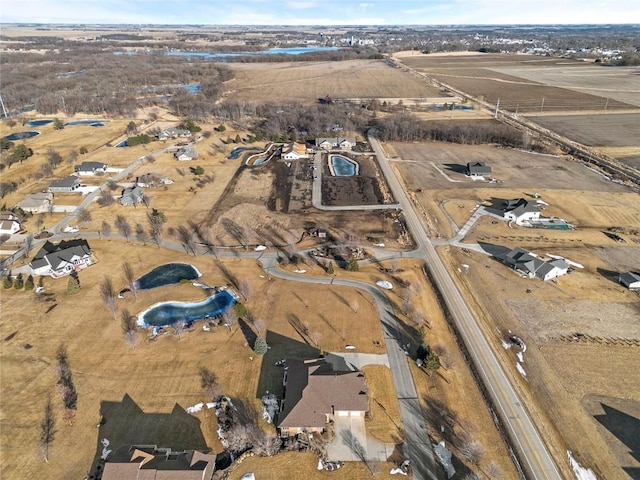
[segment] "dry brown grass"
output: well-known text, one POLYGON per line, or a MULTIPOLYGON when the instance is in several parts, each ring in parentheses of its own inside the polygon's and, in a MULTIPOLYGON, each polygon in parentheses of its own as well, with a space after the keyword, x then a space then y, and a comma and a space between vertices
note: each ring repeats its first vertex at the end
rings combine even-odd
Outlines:
POLYGON ((386 366, 378 365, 369 365, 362 368, 365 375, 369 396, 370 417, 366 423, 367 432, 379 440, 386 443, 400 443, 404 437, 404 434, 401 427, 401 417, 398 403, 394 389, 389 387, 393 385, 393 381, 390 370, 386 366))
POLYGON ((422 80, 389 66, 378 60, 352 60, 337 62, 312 62, 245 64, 232 64, 235 74, 235 79, 227 84, 229 89, 228 98, 256 102, 269 102, 296 101, 304 103, 316 103, 317 99, 328 95, 334 98, 367 98, 371 97, 396 98, 423 98, 440 96, 439 91, 422 80))
MULTIPOLYGON (((371 479, 373 475, 362 462, 347 462, 340 470, 330 473, 317 470, 317 457, 311 453, 299 453, 289 452, 273 457, 250 457, 246 459, 238 466, 234 468, 233 473, 229 476, 229 480, 239 480, 244 473, 254 472, 257 478, 266 480, 297 479, 324 480, 329 475, 334 479, 365 480, 371 479)), ((376 464, 376 468, 380 471, 373 478, 392 479, 398 477, 389 475, 389 470, 395 466, 389 462, 376 464)))
MULTIPOLYGON (((383 340, 377 314, 371 300, 350 289, 326 286, 310 287, 263 277, 255 261, 223 260, 224 265, 241 279, 249 279, 253 293, 246 305, 254 317, 264 319, 272 349, 264 359, 256 356, 248 346, 241 330, 215 329, 209 333, 202 331, 198 325, 180 338, 162 334, 156 342, 146 342, 144 331, 137 347, 132 349, 125 343, 118 320, 113 320, 99 297, 98 286, 104 275, 111 275, 118 290, 126 285, 119 265, 124 261, 131 262, 137 276, 167 261, 184 261, 196 265, 209 285, 227 282, 210 257, 194 257, 150 246, 103 240, 90 242, 100 263, 80 272, 81 292, 75 296, 66 295, 66 280, 44 279, 45 290, 56 295, 56 307, 45 314, 51 304, 36 303, 34 292, 1 291, 2 337, 14 336, 3 342, 0 371, 2 383, 1 406, 2 450, 7 459, 2 466, 2 478, 46 477, 51 479, 83 476, 91 464, 99 440, 97 428, 102 402, 120 402, 127 393, 145 413, 170 413, 177 402, 182 408, 206 400, 199 384, 198 369, 202 365, 215 372, 225 392, 236 399, 250 416, 260 408, 258 396, 282 383, 282 370, 272 366, 271 359, 289 354, 316 355, 320 350, 305 344, 290 325, 289 318, 296 316, 319 333, 321 347, 342 352, 346 344, 356 344, 360 351, 385 352, 372 343, 383 340), (55 351, 62 342, 67 345, 71 368, 79 395, 78 411, 74 426, 63 425, 61 401, 56 390, 55 351), (37 455, 38 426, 47 394, 51 394, 55 405, 59 431, 54 441, 51 461, 46 465, 37 455), (349 305, 355 298, 360 302, 357 315, 349 305)), ((137 300, 129 296, 117 304, 135 314, 157 302, 167 300, 198 300, 203 298, 203 292, 187 284, 139 292, 137 300)), ((205 423, 201 426, 208 447, 216 447, 211 416, 203 412, 199 417, 205 423)), ((187 437, 165 432, 161 438, 176 442, 187 437)), ((143 431, 149 420, 141 420, 137 425, 143 431)))

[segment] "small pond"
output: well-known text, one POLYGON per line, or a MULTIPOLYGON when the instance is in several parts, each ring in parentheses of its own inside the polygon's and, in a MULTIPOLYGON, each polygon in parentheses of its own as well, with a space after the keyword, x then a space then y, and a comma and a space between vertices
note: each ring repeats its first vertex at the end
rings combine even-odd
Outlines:
POLYGON ((151 326, 156 327, 170 325, 180 321, 191 322, 202 319, 215 317, 221 314, 235 303, 235 299, 233 295, 227 291, 222 291, 200 302, 163 302, 153 306, 141 313, 138 317, 138 325, 142 327, 147 327, 151 326))
POLYGON ((139 290, 146 290, 162 286, 180 283, 181 280, 195 280, 203 275, 192 265, 184 263, 169 263, 157 267, 136 280, 136 285, 139 290))
POLYGON ((268 158, 269 157, 263 157, 256 159, 253 163, 254 166, 260 165, 266 162, 268 158))
POLYGON ((359 164, 355 161, 343 156, 339 155, 330 155, 330 162, 329 166, 331 174, 334 176, 356 176, 359 172, 359 164))
POLYGON ((122 141, 115 145, 116 148, 128 147, 128 139, 126 139, 122 141))
POLYGON ((4 137, 3 138, 10 141, 21 140, 31 138, 36 136, 40 134, 40 132, 34 131, 26 131, 22 132, 16 132, 11 134, 4 137))
POLYGON ((40 120, 33 120, 28 122, 26 126, 33 127, 42 126, 47 125, 54 122, 50 119, 42 119, 40 120))
POLYGON ((78 125, 88 125, 94 127, 100 127, 105 126, 105 124, 106 120, 75 120, 67 123, 65 124, 69 126, 78 125))
POLYGON ((246 151, 253 150, 257 150, 254 148, 237 147, 232 150, 227 158, 232 160, 237 159, 238 159, 241 154, 246 151))

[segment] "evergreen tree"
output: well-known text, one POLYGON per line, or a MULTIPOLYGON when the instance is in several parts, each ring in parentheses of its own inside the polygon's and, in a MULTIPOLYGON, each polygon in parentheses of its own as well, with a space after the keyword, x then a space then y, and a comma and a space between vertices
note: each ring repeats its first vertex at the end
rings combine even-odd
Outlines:
POLYGON ((351 258, 347 263, 346 268, 347 271, 350 271, 355 272, 359 271, 359 266, 358 262, 355 258, 351 258))
POLYGON ((9 272, 3 279, 3 288, 8 289, 12 288, 13 286, 13 280, 11 276, 11 272, 9 272))
POLYGON ((55 118, 53 122, 53 126, 54 130, 60 130, 64 129, 64 124, 59 118, 55 118))
POLYGON ((33 290, 34 288, 34 280, 32 275, 29 275, 24 285, 25 290, 33 290))
POLYGON ((78 293, 80 289, 80 285, 79 280, 76 276, 70 276, 68 282, 67 288, 67 292, 69 295, 73 295, 78 293))
POLYGON ((264 337, 257 337, 254 346, 254 352, 259 355, 263 355, 267 353, 268 349, 268 345, 264 337))
POLYGON ((326 271, 328 274, 333 275, 334 273, 334 266, 333 262, 329 262, 328 267, 327 265, 326 271))
POLYGON ((24 282, 22 273, 19 273, 14 282, 14 289, 19 290, 23 288, 24 286, 24 282))

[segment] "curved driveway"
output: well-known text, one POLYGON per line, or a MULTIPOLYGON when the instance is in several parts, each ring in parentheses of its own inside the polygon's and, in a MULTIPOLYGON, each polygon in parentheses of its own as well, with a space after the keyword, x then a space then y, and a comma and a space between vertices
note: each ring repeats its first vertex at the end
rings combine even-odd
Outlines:
POLYGON ((410 201, 388 161, 378 141, 370 132, 369 141, 375 152, 382 170, 395 197, 402 207, 408 227, 418 245, 424 253, 424 258, 443 297, 485 386, 518 453, 527 476, 537 480, 562 478, 544 442, 492 349, 483 332, 479 327, 425 231, 410 201))

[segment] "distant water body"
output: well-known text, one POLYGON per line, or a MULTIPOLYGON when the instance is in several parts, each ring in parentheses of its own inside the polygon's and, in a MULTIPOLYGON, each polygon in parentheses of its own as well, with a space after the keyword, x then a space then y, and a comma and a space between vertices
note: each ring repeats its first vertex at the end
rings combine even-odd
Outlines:
MULTIPOLYGON (((169 51, 164 54, 168 56, 176 56, 192 58, 195 57, 209 59, 221 59, 248 56, 273 55, 298 55, 308 53, 336 51, 342 49, 339 47, 287 47, 283 48, 274 48, 266 50, 249 52, 218 53, 202 52, 176 51, 169 51)), ((135 55, 139 52, 133 51, 123 51, 114 53, 117 55, 135 55)))

